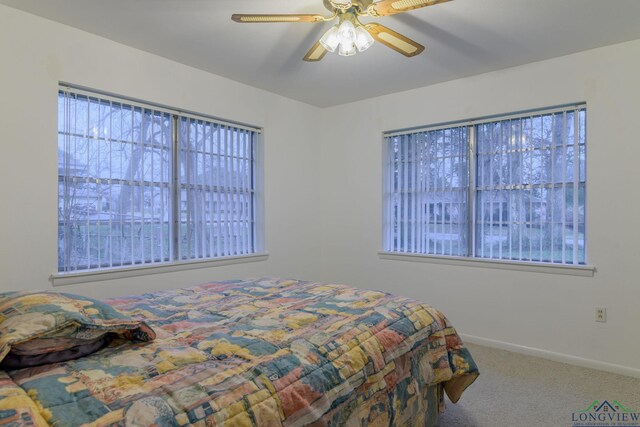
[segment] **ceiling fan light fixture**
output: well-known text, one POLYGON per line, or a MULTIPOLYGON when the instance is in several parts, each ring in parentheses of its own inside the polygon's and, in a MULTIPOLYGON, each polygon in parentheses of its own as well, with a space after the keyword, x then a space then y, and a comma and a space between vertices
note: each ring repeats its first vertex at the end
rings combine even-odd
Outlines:
POLYGON ((356 54, 357 53, 357 49, 355 43, 347 41, 342 41, 344 42, 341 42, 339 47, 338 54, 341 56, 352 56, 356 54))
POLYGON ((356 35, 355 44, 359 52, 363 52, 369 48, 375 41, 373 37, 369 33, 361 24, 355 30, 356 35))
POLYGON ((361 25, 356 26, 351 20, 345 19, 338 25, 332 27, 324 34, 320 40, 320 44, 328 51, 334 53, 337 48, 339 56, 354 56, 359 50, 361 52, 367 49, 373 41, 371 37, 361 25), (365 37, 361 32, 364 31, 369 38, 365 37))
POLYGON ((320 44, 328 51, 333 53, 338 47, 341 41, 341 39, 339 31, 339 27, 337 25, 332 27, 324 34, 320 40, 320 44))
POLYGON ((367 16, 376 18, 398 14, 450 1, 452 0, 322 0, 325 7, 333 15, 327 16, 315 14, 233 14, 231 20, 240 23, 266 23, 287 22, 310 23, 324 23, 338 19, 339 23, 328 30, 312 47, 303 58, 306 62, 316 62, 322 60, 328 52, 336 52, 342 56, 351 56, 368 49, 376 41, 407 57, 413 57, 423 52, 425 47, 401 34, 375 22, 369 22, 364 25, 359 21, 360 17, 367 16))

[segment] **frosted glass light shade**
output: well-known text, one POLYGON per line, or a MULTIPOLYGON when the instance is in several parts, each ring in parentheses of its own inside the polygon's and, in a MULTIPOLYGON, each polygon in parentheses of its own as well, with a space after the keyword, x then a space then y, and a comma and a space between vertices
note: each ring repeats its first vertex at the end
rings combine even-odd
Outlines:
POLYGON ((354 25, 351 21, 345 20, 339 25, 339 31, 341 42, 342 43, 348 42, 355 43, 356 37, 356 30, 354 25))
POLYGON ((338 52, 340 56, 352 56, 356 54, 357 52, 356 46, 354 42, 352 41, 347 41, 343 40, 340 44, 338 52))
POLYGON ((368 49, 374 42, 373 38, 366 29, 362 26, 358 26, 355 30, 356 36, 355 45, 360 53, 368 49))
POLYGON ((340 35, 339 31, 338 26, 334 26, 324 34, 320 40, 320 44, 329 52, 335 52, 335 51, 340 43, 340 35))

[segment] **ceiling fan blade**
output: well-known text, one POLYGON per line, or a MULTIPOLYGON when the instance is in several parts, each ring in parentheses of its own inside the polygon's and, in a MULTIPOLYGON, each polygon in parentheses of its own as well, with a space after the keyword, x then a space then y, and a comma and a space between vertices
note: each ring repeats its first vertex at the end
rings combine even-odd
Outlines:
POLYGON ((308 62, 316 62, 322 60, 328 51, 323 47, 319 40, 308 52, 303 59, 308 62))
POLYGON ((381 0, 383 1, 376 2, 370 5, 367 10, 370 16, 379 17, 393 15, 424 7, 431 6, 447 2, 452 0, 381 0))
POLYGON ((281 15, 273 14, 232 14, 232 20, 239 23, 277 23, 281 22, 292 23, 307 23, 324 22, 328 19, 323 16, 315 14, 279 14, 281 15))
POLYGON ((370 23, 365 25, 366 30, 368 31, 375 40, 396 51, 408 57, 416 56, 424 51, 425 47, 418 43, 384 26, 376 23, 370 23))

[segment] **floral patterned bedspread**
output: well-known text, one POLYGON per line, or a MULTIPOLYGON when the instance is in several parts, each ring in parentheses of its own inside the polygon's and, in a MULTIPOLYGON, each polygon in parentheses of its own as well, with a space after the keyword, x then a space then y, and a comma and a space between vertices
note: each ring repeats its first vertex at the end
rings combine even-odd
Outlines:
POLYGON ((438 310, 412 299, 338 285, 275 279, 261 279, 248 281, 229 281, 106 301, 124 313, 147 321, 157 333, 157 340, 147 343, 114 342, 92 355, 69 362, 0 373, 0 425, 21 426, 153 426, 220 425, 231 426, 382 426, 431 425, 442 407, 443 388, 454 403, 479 374, 476 365, 448 320, 438 310))

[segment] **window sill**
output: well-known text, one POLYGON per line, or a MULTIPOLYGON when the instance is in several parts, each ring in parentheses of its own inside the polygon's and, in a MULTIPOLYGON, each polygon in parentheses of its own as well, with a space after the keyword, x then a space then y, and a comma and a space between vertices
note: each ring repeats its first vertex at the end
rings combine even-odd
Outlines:
POLYGON ((423 262, 439 264, 464 266, 468 267, 491 268, 509 270, 556 274, 579 276, 588 277, 593 277, 596 270, 595 266, 589 265, 572 265, 530 262, 485 259, 430 255, 387 252, 379 252, 378 254, 380 259, 416 262, 423 262))
POLYGON ((140 276, 174 272, 186 270, 215 267, 236 264, 265 261, 268 257, 268 253, 260 253, 247 255, 225 257, 213 259, 186 261, 171 263, 130 267, 96 271, 91 271, 67 273, 58 273, 52 274, 49 278, 53 286, 61 286, 107 280, 112 280, 140 276))

